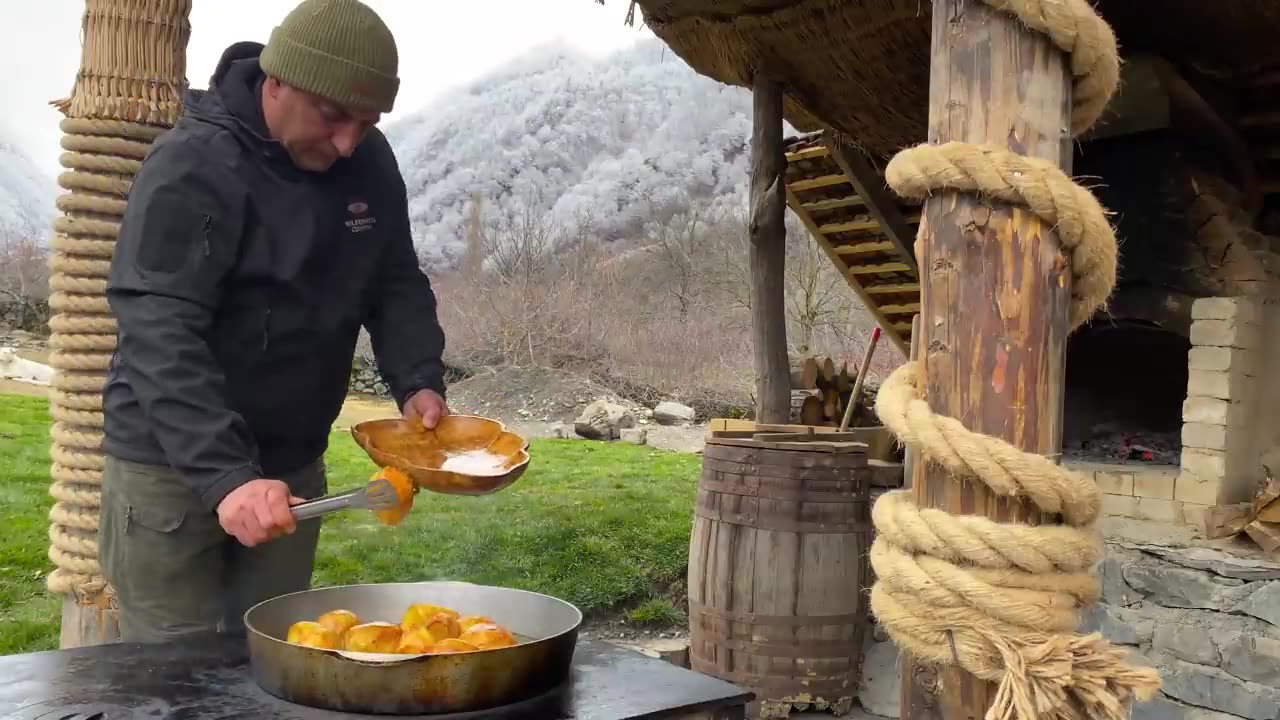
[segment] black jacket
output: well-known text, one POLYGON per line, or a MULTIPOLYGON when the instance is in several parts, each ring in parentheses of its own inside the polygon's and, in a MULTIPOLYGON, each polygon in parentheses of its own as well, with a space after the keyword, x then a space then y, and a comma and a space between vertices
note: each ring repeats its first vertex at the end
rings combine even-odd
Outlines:
POLYGON ((189 92, 184 115, 173 129, 155 141, 133 183, 111 265, 107 296, 118 321, 118 343, 104 392, 105 452, 127 460, 168 465, 178 470, 211 510, 233 489, 253 478, 277 476, 320 458, 347 391, 360 326, 369 329, 379 369, 400 405, 415 389, 430 388, 444 394, 442 360, 444 337, 437 319, 435 296, 412 247, 404 182, 385 136, 373 129, 353 154, 324 173, 309 173, 293 167, 281 144, 269 139, 260 108, 260 43, 237 43, 224 52, 207 91, 189 92))

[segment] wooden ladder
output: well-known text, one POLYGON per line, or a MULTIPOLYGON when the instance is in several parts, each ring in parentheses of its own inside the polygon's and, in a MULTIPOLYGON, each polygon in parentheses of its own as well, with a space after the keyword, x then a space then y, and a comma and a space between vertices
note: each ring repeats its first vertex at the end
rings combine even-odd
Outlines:
POLYGON ((875 318, 885 334, 904 354, 909 352, 912 317, 920 311, 920 277, 913 250, 916 230, 920 220, 919 206, 899 202, 885 184, 883 174, 856 149, 844 144, 830 133, 810 133, 791 140, 786 147, 787 166, 785 175, 787 203, 875 318))

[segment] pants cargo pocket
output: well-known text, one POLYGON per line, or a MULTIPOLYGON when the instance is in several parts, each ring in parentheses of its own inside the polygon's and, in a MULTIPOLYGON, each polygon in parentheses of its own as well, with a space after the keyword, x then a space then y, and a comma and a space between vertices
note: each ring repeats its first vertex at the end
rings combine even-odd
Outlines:
POLYGON ((214 515, 202 507, 197 496, 168 468, 140 465, 109 458, 103 474, 103 518, 100 538, 104 575, 115 589, 121 612, 121 630, 124 641, 163 642, 190 634, 216 631, 222 615, 223 533, 214 515))

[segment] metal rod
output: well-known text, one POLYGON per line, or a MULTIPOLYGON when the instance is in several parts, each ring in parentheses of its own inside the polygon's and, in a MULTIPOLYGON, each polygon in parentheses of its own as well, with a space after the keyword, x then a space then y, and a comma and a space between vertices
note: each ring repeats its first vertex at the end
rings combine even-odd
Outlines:
POLYGON ((291 512, 296 520, 304 520, 351 507, 356 496, 366 491, 361 488, 349 492, 308 501, 291 507, 291 512))

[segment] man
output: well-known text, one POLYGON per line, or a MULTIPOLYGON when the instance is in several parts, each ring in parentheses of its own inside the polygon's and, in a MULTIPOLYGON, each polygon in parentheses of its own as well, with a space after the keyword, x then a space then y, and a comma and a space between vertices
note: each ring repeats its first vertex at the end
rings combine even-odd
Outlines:
POLYGON ((207 91, 188 94, 185 116, 154 144, 133 183, 106 290, 118 323, 118 346, 104 391, 106 464, 103 479, 99 551, 103 574, 116 590, 124 641, 157 642, 208 631, 243 633, 242 614, 254 602, 309 587, 319 530, 318 520, 294 524, 289 506, 326 493, 322 454, 346 394, 359 328, 369 329, 378 365, 404 414, 431 427, 447 412, 441 355, 444 345, 434 295, 411 244, 405 188, 390 147, 375 125, 396 96, 398 55, 392 34, 372 10, 355 0, 305 0, 274 29, 267 45, 244 42, 225 50, 207 91))

